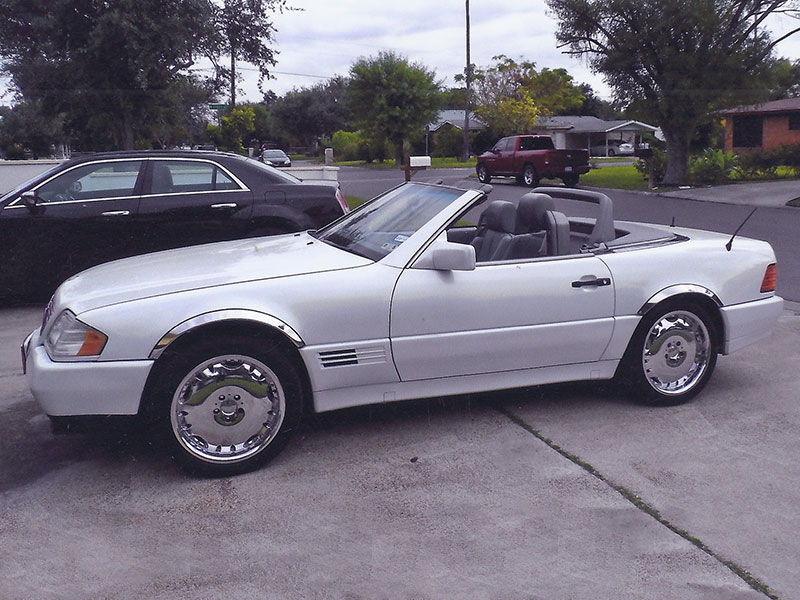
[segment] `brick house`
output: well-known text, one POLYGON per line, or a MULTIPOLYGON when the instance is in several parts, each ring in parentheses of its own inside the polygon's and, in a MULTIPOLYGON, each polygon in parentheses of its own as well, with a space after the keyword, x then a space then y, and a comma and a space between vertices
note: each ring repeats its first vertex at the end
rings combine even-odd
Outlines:
POLYGON ((754 105, 738 107, 721 111, 725 128, 725 150, 740 153, 755 149, 769 149, 783 145, 800 144, 800 98, 792 98, 754 105))

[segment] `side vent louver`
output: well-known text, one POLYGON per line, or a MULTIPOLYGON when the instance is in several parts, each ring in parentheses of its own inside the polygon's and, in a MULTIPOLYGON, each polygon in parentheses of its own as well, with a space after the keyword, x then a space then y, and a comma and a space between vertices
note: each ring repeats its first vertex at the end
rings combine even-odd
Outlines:
POLYGON ((373 348, 352 349, 348 349, 320 352, 319 357, 321 363, 324 368, 356 365, 361 364, 371 364, 385 362, 386 358, 385 349, 381 347, 371 347, 373 348))

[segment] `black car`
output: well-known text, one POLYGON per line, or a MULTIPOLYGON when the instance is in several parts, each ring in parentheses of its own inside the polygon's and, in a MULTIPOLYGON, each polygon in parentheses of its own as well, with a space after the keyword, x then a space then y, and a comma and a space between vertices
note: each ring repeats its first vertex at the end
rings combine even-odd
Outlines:
POLYGON ((277 149, 264 149, 259 158, 263 163, 278 167, 291 167, 291 159, 283 150, 277 149))
POLYGON ((203 243, 320 228, 349 210, 336 182, 309 184, 256 160, 229 153, 194 151, 134 151, 97 154, 67 161, 25 183, 0 198, 0 300, 46 300, 61 280, 92 265, 132 255, 203 243))

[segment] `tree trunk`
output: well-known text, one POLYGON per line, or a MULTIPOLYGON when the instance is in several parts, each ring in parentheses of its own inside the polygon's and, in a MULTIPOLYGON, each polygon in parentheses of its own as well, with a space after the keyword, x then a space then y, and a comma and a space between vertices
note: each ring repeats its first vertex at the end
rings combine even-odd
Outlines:
POLYGON ((690 132, 681 130, 677 132, 662 128, 666 141, 667 162, 663 184, 674 186, 688 184, 688 165, 690 142, 690 132))
POLYGON ((133 128, 132 117, 129 110, 123 110, 120 119, 117 120, 113 129, 116 146, 118 150, 134 150, 135 137, 133 128))
POLYGON ((397 166, 402 166, 404 163, 404 153, 403 151, 404 147, 404 143, 402 139, 395 142, 394 146, 395 150, 395 158, 397 166))
POLYGON ((230 109, 235 108, 236 102, 236 66, 235 51, 232 44, 231 49, 231 71, 230 69, 231 77, 231 96, 230 109))

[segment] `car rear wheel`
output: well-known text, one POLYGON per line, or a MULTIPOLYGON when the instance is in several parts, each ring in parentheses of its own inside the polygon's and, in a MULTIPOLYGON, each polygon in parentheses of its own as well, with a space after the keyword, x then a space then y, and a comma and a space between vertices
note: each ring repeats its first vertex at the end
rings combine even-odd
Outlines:
POLYGON ((539 185, 539 177, 537 172, 533 165, 528 164, 524 166, 522 178, 525 185, 530 187, 534 187, 539 185))
POLYGON ((579 175, 574 173, 569 174, 565 174, 562 178, 564 185, 568 187, 572 187, 576 186, 579 180, 579 175))
POLYGON ((702 306, 694 304, 667 303, 661 307, 656 307, 646 314, 637 328, 622 363, 623 379, 641 402, 653 405, 672 405, 686 402, 699 393, 709 380, 716 364, 718 348, 717 334, 713 319, 702 306))
POLYGON ((488 170, 485 165, 479 164, 476 169, 478 180, 482 183, 486 184, 490 183, 491 179, 491 175, 489 174, 488 170))
POLYGON ((236 336, 221 336, 194 344, 185 352, 168 357, 169 365, 159 386, 157 416, 176 460, 189 472, 214 476, 227 476, 252 470, 261 466, 284 448, 292 431, 301 421, 303 404, 301 380, 294 365, 282 352, 279 346, 268 341, 241 339, 236 336))

